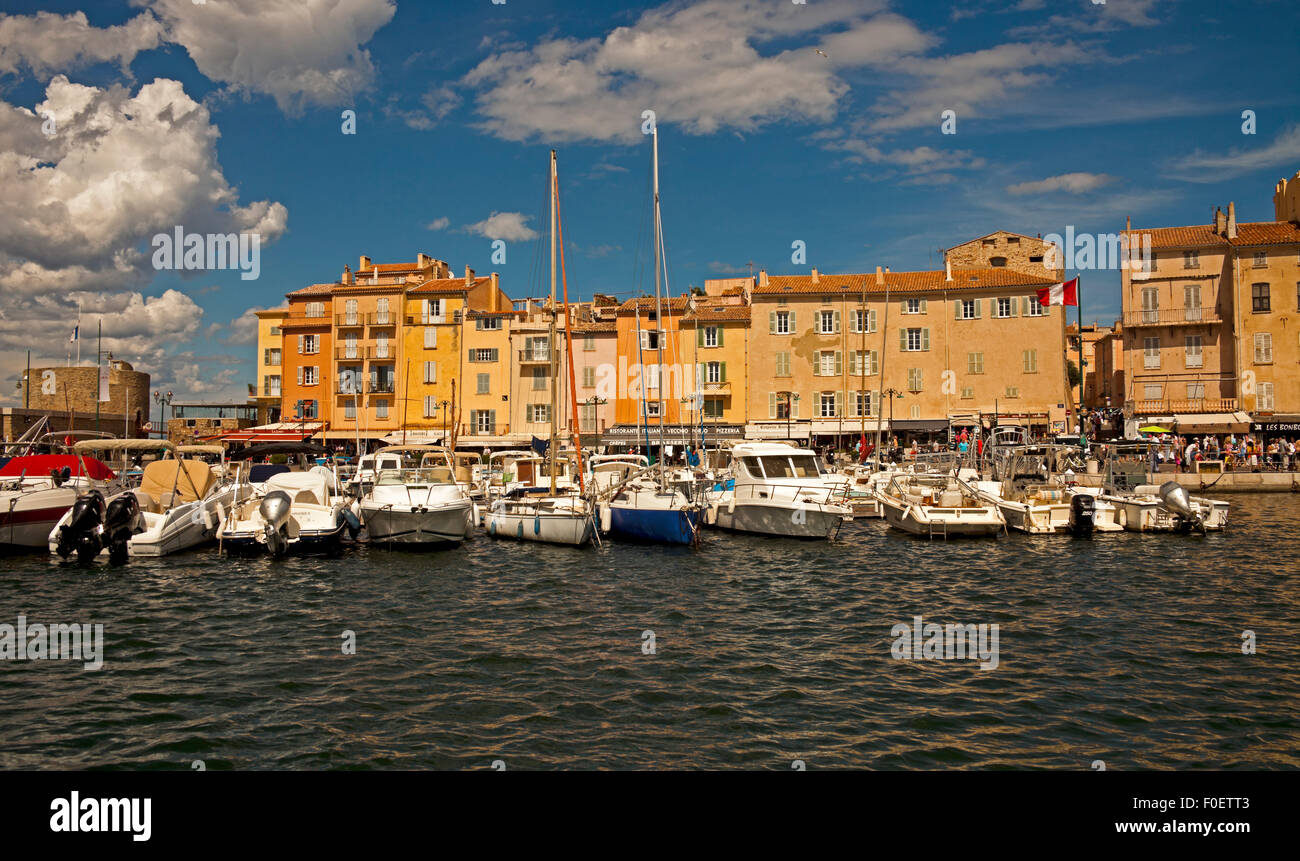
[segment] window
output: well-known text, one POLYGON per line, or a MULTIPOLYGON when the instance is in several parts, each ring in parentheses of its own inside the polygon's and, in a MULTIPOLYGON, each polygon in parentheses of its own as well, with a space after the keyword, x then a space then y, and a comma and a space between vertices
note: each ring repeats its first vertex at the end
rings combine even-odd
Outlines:
POLYGON ((495 414, 495 410, 472 410, 470 413, 470 423, 476 434, 489 435, 495 434, 496 429, 495 414))
POLYGON ((300 407, 298 413, 301 418, 306 419, 313 419, 317 418, 317 402, 314 400, 304 400, 299 402, 300 407))
POLYGON ((1025 316, 1045 316, 1046 312, 1044 307, 1035 294, 1034 296, 1026 297, 1025 302, 1025 316))
POLYGON ((968 374, 984 374, 984 356, 983 352, 972 352, 968 354, 968 374))
POLYGON ((1254 334, 1254 364, 1269 364, 1273 361, 1271 333, 1264 332, 1254 334))
POLYGON ((658 391, 660 385, 660 364, 647 364, 643 366, 643 377, 645 389, 658 391))
POLYGON ((581 430, 589 432, 597 430, 597 405, 593 403, 585 403, 580 405, 580 424, 581 430))
POLYGON ((1031 263, 1039 264, 1043 264, 1043 255, 1031 255, 1029 259, 1031 263))
POLYGON ((524 360, 537 362, 550 360, 549 349, 549 336, 526 337, 524 351, 524 360))
POLYGON ((1158 289, 1154 287, 1144 287, 1141 292, 1142 323, 1154 323, 1158 322, 1158 312, 1159 304, 1158 289))
POLYGON ((1252 311, 1257 313, 1270 311, 1270 287, 1268 283, 1256 283, 1251 285, 1251 291, 1252 311))
POLYGON ((1162 399, 1162 386, 1159 384, 1144 384, 1144 398, 1147 400, 1158 400, 1162 399))
POLYGON ((306 386, 317 385, 319 377, 317 366, 303 366, 301 369, 301 384, 306 386))
POLYGON ((298 340, 299 354, 308 355, 319 353, 319 335, 315 334, 308 334, 304 335, 300 335, 298 340))
POLYGON ((376 418, 382 420, 389 418, 389 401, 386 399, 377 399, 375 402, 376 414, 376 418))
POLYGON ((1149 337, 1144 339, 1144 368, 1149 369, 1160 368, 1160 343, 1158 337, 1149 337))
POLYGON ((268 375, 264 377, 264 396, 279 397, 281 393, 281 377, 278 375, 268 375))
POLYGON ((590 366, 586 366, 583 368, 582 379, 582 386, 585 388, 593 388, 595 385, 595 368, 590 366))
POLYGON ((1017 386, 1006 386, 1004 393, 1005 397, 1010 398, 1019 398, 1019 390, 1017 386))
POLYGON ((878 351, 851 351, 850 356, 850 365, 849 372, 851 376, 873 375, 878 373, 878 351))
POLYGON ((436 397, 431 395, 423 397, 423 417, 428 418, 434 417, 437 412, 437 404, 436 397))
POLYGON ((872 405, 873 393, 869 391, 858 391, 853 393, 854 417, 874 416, 872 405))
POLYGON ((305 316, 314 318, 325 317, 325 304, 322 302, 308 302, 305 306, 305 316))
POLYGON ((974 396, 974 392, 973 387, 967 387, 961 388, 961 399, 972 399, 974 396))
POLYGON ((1203 382, 1188 382, 1186 385, 1186 396, 1188 400, 1203 400, 1205 396, 1205 388, 1203 382))
POLYGON ((775 354, 775 365, 774 376, 779 377, 791 377, 790 353, 786 352, 779 352, 775 354))
POLYGON ((354 394, 358 393, 358 382, 363 379, 363 372, 361 366, 353 366, 349 367, 340 367, 339 371, 338 386, 338 393, 343 394, 354 394))
POLYGON ((1184 269, 1196 269, 1200 268, 1199 255, 1199 251, 1186 251, 1183 253, 1184 265, 1184 269))
POLYGON ((345 419, 354 421, 356 418, 356 405, 355 401, 348 401, 344 407, 344 415, 345 419))
POLYGON ((1263 268, 1267 267, 1267 253, 1262 251, 1253 253, 1253 268, 1263 268))
POLYGON ((908 391, 913 392, 918 392, 922 391, 923 375, 923 369, 919 368, 909 368, 907 374, 908 384, 908 391))
POLYGON ((872 333, 876 331, 876 311, 871 309, 856 309, 851 314, 851 320, 852 332, 860 334, 865 333, 872 333))
MULTIPOLYGON (((423 304, 422 309, 421 320, 422 324, 441 323, 445 322, 444 312, 445 308, 444 304, 445 300, 441 298, 435 299, 426 299, 423 304)), ((386 304, 384 310, 387 311, 386 304)))
POLYGON ((908 314, 924 314, 927 310, 927 304, 926 300, 918 299, 906 299, 903 304, 903 313, 908 314))
POLYGON ((437 363, 433 361, 425 361, 423 364, 424 383, 429 384, 436 383, 437 379, 437 363))
POLYGON ((839 392, 821 392, 818 397, 818 416, 822 418, 833 418, 838 416, 838 412, 839 392))
POLYGON ((530 421, 534 423, 544 423, 550 421, 550 404, 530 404, 529 409, 530 421))
POLYGON ((470 362, 493 363, 498 362, 498 348, 479 348, 470 351, 470 362))
POLYGON ((1030 349, 1023 351, 1023 360, 1024 372, 1027 374, 1038 372, 1037 357, 1037 349, 1030 349))
POLYGON ((356 326, 359 324, 358 303, 357 299, 347 299, 344 304, 345 308, 343 325, 348 326, 356 326))
POLYGON ((1274 382, 1259 382, 1257 389, 1257 410, 1267 412, 1271 412, 1275 409, 1274 402, 1274 382))
POLYGON ((965 320, 979 318, 979 300, 967 299, 967 300, 957 300, 957 318, 965 320))
POLYGON ((345 343, 344 358, 351 359, 359 358, 357 335, 353 332, 348 332, 345 337, 345 343))
POLYGON ((596 350, 596 338, 592 335, 585 335, 583 339, 583 350, 588 352, 596 350))
POLYGON ((425 349, 436 349, 437 345, 437 328, 432 326, 426 326, 423 330, 423 341, 425 349))
POLYGON ((999 297, 996 301, 996 316, 999 318, 1008 318, 1014 316, 1015 312, 1015 304, 1012 298, 1008 297, 999 297))
POLYGON ((718 362, 707 362, 705 372, 705 383, 716 384, 723 382, 722 373, 722 363, 718 362))
POLYGON ((702 346, 711 348, 719 346, 719 327, 713 326, 703 328, 703 341, 702 346))
POLYGON ((1202 336, 1198 335, 1187 335, 1185 338, 1185 367, 1190 368, 1197 368, 1202 367, 1203 363, 1202 348, 1202 336))
POLYGON ((825 350, 814 352, 814 374, 821 376, 837 376, 841 374, 841 353, 837 351, 825 350))
POLYGON ((820 334, 835 334, 839 332, 839 312, 832 310, 821 310, 816 313, 817 332, 820 334))
POLYGON ((658 418, 660 415, 660 403, 657 401, 645 401, 645 413, 647 417, 658 418))
POLYGON ((990 266, 998 268, 1005 267, 1007 263, 1007 258, 1002 256, 989 257, 989 262, 990 266))
POLYGON ((478 373, 476 376, 476 394, 485 395, 490 393, 490 374, 486 373, 478 373))
POLYGON ((1185 320, 1194 322, 1202 320, 1201 307, 1201 286, 1197 284, 1184 285, 1184 306, 1185 312, 1184 316, 1185 320))
POLYGON ((703 414, 705 418, 710 418, 719 419, 723 417, 723 400, 719 398, 705 398, 703 401, 703 414))
POLYGON ((264 364, 268 366, 281 366, 281 349, 277 348, 269 348, 264 351, 264 364))
POLYGON ((900 350, 908 352, 927 351, 930 347, 929 328, 907 328, 900 330, 901 338, 900 350))
POLYGON ((640 331, 640 345, 642 350, 658 350, 660 347, 660 334, 659 330, 651 329, 644 329, 640 331))
POLYGON ((543 367, 535 367, 531 369, 532 371, 532 391, 544 390, 547 388, 548 374, 548 369, 543 367))
POLYGON ((480 317, 476 319, 476 329, 481 330, 500 330, 502 327, 502 321, 500 317, 480 317))
POLYGON ((375 325, 391 325, 395 323, 394 317, 390 315, 389 308, 389 301, 387 297, 380 297, 376 301, 375 325))
POLYGON ((791 334, 794 326, 794 312, 790 311, 776 311, 770 313, 769 322, 769 334, 786 335, 791 334))

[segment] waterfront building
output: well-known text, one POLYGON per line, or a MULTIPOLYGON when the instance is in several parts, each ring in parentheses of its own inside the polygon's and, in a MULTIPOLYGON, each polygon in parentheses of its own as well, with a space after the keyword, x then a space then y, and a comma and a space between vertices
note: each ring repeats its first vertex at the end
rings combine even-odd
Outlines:
POLYGON ((258 406, 257 425, 263 425, 279 422, 281 414, 283 351, 283 341, 281 327, 289 309, 281 308, 259 310, 255 312, 258 321, 257 340, 257 367, 254 400, 258 406))
POLYGON ((1038 237, 1001 230, 959 244, 943 252, 946 264, 958 268, 970 269, 991 268, 1006 268, 1032 276, 1043 276, 1051 278, 1054 283, 1064 281, 1064 268, 1048 269, 1052 261, 1063 262, 1062 255, 1051 253, 1051 244, 1038 237))
POLYGON ((1293 322, 1300 305, 1300 225, 1290 221, 1237 223, 1234 202, 1225 211, 1217 210, 1213 224, 1157 228, 1128 228, 1132 236, 1150 236, 1153 252, 1150 264, 1134 271, 1121 269, 1125 360, 1127 371, 1126 413, 1136 424, 1173 423, 1181 432, 1243 432, 1251 422, 1300 420, 1300 345, 1293 322))
POLYGON ((1031 274, 1008 266, 961 268, 950 266, 938 271, 831 274, 812 269, 809 275, 770 276, 762 271, 752 289, 748 352, 747 437, 763 439, 792 439, 847 448, 863 431, 874 432, 878 416, 885 432, 905 438, 946 432, 951 423, 989 426, 994 416, 1044 432, 1065 430, 1067 393, 1064 360, 1064 306, 1041 306, 1036 290, 1056 282, 1056 273, 1031 274))
POLYGON ((1067 323, 1067 361, 1078 365, 1082 354, 1082 366, 1080 370, 1080 383, 1072 387, 1072 394, 1076 402, 1089 409, 1098 409, 1106 407, 1105 399, 1108 395, 1113 397, 1113 393, 1109 391, 1115 371, 1112 362, 1108 362, 1105 371, 1100 367, 1102 362, 1101 351, 1114 348, 1115 327, 1095 323, 1083 325, 1081 340, 1079 324, 1067 323))
POLYGON ((616 392, 613 385, 618 368, 617 299, 603 294, 595 294, 591 302, 583 305, 579 308, 572 323, 575 376, 581 433, 585 444, 589 438, 593 444, 600 442, 600 438, 614 423, 616 392))

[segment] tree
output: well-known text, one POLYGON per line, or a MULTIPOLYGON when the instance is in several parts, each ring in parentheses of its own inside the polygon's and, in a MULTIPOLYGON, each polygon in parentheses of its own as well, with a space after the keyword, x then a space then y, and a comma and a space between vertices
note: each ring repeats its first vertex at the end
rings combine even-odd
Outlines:
POLYGON ((1079 386, 1082 380, 1082 375, 1078 367, 1073 360, 1067 358, 1067 372, 1069 384, 1072 387, 1079 386))

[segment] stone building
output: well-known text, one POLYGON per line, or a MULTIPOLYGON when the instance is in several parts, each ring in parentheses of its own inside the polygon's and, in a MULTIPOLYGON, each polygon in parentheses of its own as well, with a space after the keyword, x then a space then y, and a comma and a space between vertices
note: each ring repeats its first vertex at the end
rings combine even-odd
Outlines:
POLYGON ((18 398, 24 409, 38 416, 49 415, 53 428, 66 429, 68 413, 74 413, 73 426, 79 429, 94 429, 96 414, 101 429, 121 435, 128 432, 133 436, 143 435, 142 425, 148 421, 151 402, 149 374, 136 371, 126 361, 110 359, 107 364, 109 400, 99 401, 99 368, 93 365, 43 367, 26 370, 20 384, 18 398))
MULTIPOLYGON (((1041 277, 1057 282, 1064 280, 1064 268, 1059 268, 1054 271, 1048 269, 1050 244, 1039 237, 1033 237, 1002 230, 959 244, 944 251, 945 264, 964 269, 989 268, 1005 268, 1036 277, 1041 277)), ((1059 261, 1063 258, 1058 254, 1055 259, 1059 261)))

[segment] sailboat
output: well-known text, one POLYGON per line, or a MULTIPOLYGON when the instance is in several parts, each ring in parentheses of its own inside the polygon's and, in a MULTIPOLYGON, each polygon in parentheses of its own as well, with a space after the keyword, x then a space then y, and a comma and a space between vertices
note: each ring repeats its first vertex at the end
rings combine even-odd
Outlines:
MULTIPOLYGON (((602 522, 608 521, 611 533, 637 540, 676 544, 693 544, 698 541, 702 519, 702 507, 684 493, 666 474, 663 456, 665 450, 664 427, 665 418, 663 384, 657 386, 659 447, 657 468, 647 469, 611 488, 602 512, 602 522)), ((654 259, 656 316, 656 327, 664 321, 663 282, 666 278, 660 203, 657 128, 652 130, 654 259)), ((666 329, 659 328, 655 349, 662 358, 666 329)), ((655 361, 656 373, 662 374, 663 361, 655 361)), ((648 424, 644 402, 646 391, 643 387, 643 421, 648 424)))
MULTIPOLYGON (((484 527, 490 536, 548 543, 582 546, 591 541, 595 530, 594 513, 588 501, 581 493, 581 469, 579 464, 579 492, 564 492, 557 485, 557 469, 561 455, 557 445, 557 369, 556 282, 558 198, 558 179, 556 167, 556 153, 552 149, 550 158, 551 281, 550 298, 549 363, 551 382, 550 437, 546 452, 549 459, 549 486, 519 486, 508 490, 493 502, 484 519, 484 527)), ((581 450, 577 445, 575 428, 575 448, 581 458, 581 450)), ((566 340, 570 328, 566 317, 566 340)), ((574 397, 571 379, 569 396, 574 397)), ((572 358, 570 354, 569 368, 572 374, 572 358)))

